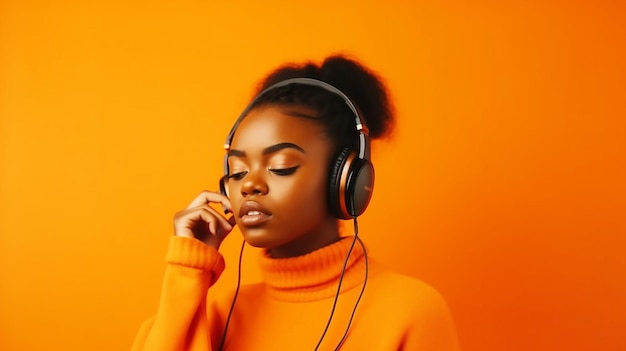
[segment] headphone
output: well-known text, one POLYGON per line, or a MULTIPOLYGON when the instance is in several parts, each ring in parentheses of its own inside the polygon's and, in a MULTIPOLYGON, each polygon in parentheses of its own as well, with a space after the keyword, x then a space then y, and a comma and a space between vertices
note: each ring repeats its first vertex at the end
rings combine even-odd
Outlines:
POLYGON ((321 88, 342 98, 354 115, 356 130, 358 134, 358 147, 355 151, 353 146, 344 146, 331 162, 327 193, 329 209, 333 215, 339 219, 352 219, 362 214, 367 207, 373 194, 374 178, 374 169, 370 159, 370 152, 369 131, 356 106, 342 91, 332 85, 317 79, 307 78, 293 78, 281 81, 265 89, 255 97, 243 111, 232 127, 226 139, 224 147, 227 152, 224 158, 224 175, 220 180, 220 191, 223 195, 228 196, 226 183, 229 175, 228 156, 233 137, 240 123, 264 94, 274 89, 294 84, 303 85, 321 88))

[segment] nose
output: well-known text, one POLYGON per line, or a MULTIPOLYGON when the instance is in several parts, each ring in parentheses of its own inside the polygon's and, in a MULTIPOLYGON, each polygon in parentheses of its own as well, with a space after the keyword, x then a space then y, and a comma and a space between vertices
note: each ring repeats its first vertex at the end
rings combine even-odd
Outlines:
POLYGON ((269 188, 264 178, 255 173, 250 172, 247 176, 244 181, 241 187, 241 192, 242 196, 259 195, 267 195, 269 188))

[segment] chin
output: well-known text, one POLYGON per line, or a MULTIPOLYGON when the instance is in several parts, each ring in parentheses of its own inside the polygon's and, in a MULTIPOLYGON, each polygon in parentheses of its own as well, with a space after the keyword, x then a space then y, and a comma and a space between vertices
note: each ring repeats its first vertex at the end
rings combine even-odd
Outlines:
POLYGON ((268 249, 277 246, 274 235, 272 235, 272 232, 268 230, 261 227, 252 227, 248 228, 240 228, 240 229, 245 241, 250 245, 257 248, 266 248, 268 249))

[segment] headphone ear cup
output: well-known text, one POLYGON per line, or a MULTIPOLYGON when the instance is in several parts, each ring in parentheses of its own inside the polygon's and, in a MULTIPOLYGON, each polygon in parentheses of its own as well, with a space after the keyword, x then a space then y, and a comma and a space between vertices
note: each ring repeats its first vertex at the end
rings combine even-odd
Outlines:
POLYGON ((330 166, 328 193, 327 199, 330 212, 336 217, 340 219, 344 219, 344 209, 342 209, 340 203, 343 196, 341 190, 341 178, 344 166, 350 154, 350 148, 344 146, 333 160, 330 166))
POLYGON ((225 196, 229 198, 227 188, 228 176, 230 172, 229 170, 228 159, 228 154, 227 152, 224 156, 223 161, 223 165, 224 175, 220 178, 219 183, 219 185, 220 193, 225 196))
POLYGON ((220 193, 225 196, 228 197, 227 186, 226 182, 227 182, 228 177, 229 176, 225 175, 224 176, 220 178, 219 185, 220 193))
POLYGON ((347 213, 350 215, 349 218, 357 217, 364 213, 372 197, 375 177, 374 169, 372 163, 368 160, 358 158, 355 154, 347 180, 345 198, 345 203, 349 204, 347 213))
POLYGON ((329 177, 328 198, 328 206, 332 214, 339 219, 351 219, 362 214, 367 207, 371 198, 374 184, 374 171, 372 163, 367 160, 359 159, 354 151, 350 147, 345 147, 339 153, 332 163, 329 177))

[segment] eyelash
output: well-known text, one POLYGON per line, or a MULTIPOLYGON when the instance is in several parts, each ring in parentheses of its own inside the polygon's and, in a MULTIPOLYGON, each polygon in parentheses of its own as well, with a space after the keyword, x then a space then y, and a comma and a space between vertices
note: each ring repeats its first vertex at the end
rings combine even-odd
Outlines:
MULTIPOLYGON (((295 167, 291 167, 282 169, 269 169, 270 172, 279 176, 287 176, 295 173, 296 171, 300 166, 293 166, 295 167)), ((247 175, 248 171, 242 171, 244 172, 240 172, 234 173, 228 176, 228 179, 241 180, 247 175)))
POLYGON ((245 171, 243 172, 239 172, 228 175, 228 179, 240 180, 249 172, 245 171))
POLYGON ((295 167, 291 167, 282 169, 269 169, 269 171, 279 176, 285 176, 293 174, 299 167, 300 166, 293 166, 295 167))

